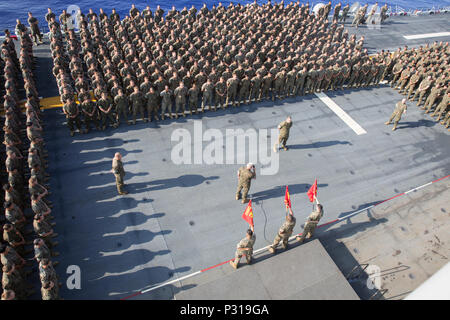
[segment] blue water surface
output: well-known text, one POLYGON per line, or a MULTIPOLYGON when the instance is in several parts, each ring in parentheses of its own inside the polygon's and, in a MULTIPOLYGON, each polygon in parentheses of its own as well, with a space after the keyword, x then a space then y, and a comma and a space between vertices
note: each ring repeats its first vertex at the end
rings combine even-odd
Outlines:
MULTIPOLYGON (((100 7, 104 9, 106 13, 110 13, 114 7, 121 17, 128 14, 132 2, 141 12, 148 4, 153 12, 158 5, 167 12, 173 5, 179 10, 186 6, 188 9, 193 5, 199 10, 205 2, 209 9, 214 4, 218 5, 219 1, 204 1, 193 0, 185 1, 181 0, 169 1, 144 1, 140 0, 130 1, 121 1, 117 0, 109 1, 85 0, 54 0, 50 1, 20 0, 11 1, 7 0, 0 0, 0 35, 4 35, 3 30, 8 27, 14 34, 15 21, 18 17, 27 26, 27 12, 31 11, 35 17, 37 17, 42 27, 47 25, 44 17, 47 12, 47 7, 50 7, 59 16, 63 9, 67 9, 71 5, 76 5, 86 14, 91 7, 97 14, 100 7)), ((450 0, 442 0, 438 1, 426 0, 416 0, 412 1, 400 0, 390 1, 379 1, 380 5, 386 3, 390 6, 398 6, 404 9, 426 8, 450 6, 450 0)), ((357 1, 346 1, 332 0, 333 7, 336 3, 340 2, 344 5, 348 3, 352 4, 357 1)), ((232 1, 233 4, 240 3, 242 4, 253 3, 253 0, 241 0, 239 1, 232 1)), ((318 3, 325 3, 329 1, 309 1, 311 8, 318 3)), ((231 1, 222 1, 223 6, 228 6, 231 1)), ((266 3, 268 0, 259 0, 258 3, 266 3)), ((368 1, 369 5, 374 4, 376 1, 368 1)), ((366 1, 358 1, 363 5, 366 1)), ((285 0, 286 5, 291 1, 285 0)), ((299 1, 306 4, 307 1, 299 1)), ((280 1, 271 1, 274 3, 280 1)))

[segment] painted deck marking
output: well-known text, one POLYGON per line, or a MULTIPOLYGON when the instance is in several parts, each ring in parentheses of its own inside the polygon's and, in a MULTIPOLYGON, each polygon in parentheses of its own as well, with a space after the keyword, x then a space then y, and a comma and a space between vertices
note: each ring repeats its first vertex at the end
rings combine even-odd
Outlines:
POLYGON ((358 135, 366 134, 367 132, 354 120, 340 107, 330 98, 324 93, 315 93, 316 96, 325 104, 340 118, 358 135))
POLYGON ((410 40, 421 39, 426 38, 439 37, 450 36, 450 32, 440 32, 436 33, 431 33, 423 34, 409 35, 403 36, 405 39, 410 40))
MULTIPOLYGON (((427 183, 399 194, 377 203, 364 208, 358 210, 347 215, 333 220, 317 226, 318 229, 327 225, 345 220, 360 213, 361 212, 372 209, 374 207, 398 197, 420 189, 445 179, 450 178, 450 175, 448 175, 443 177, 427 183)), ((173 283, 190 278, 197 275, 225 264, 234 259, 231 259, 207 268, 205 268, 200 270, 176 279, 166 282, 151 286, 151 287, 145 290, 138 291, 130 295, 120 299, 121 300, 127 300, 139 295, 149 292, 173 283)), ((252 253, 255 254, 267 250, 269 246, 264 247, 256 250, 252 253)), ((291 241, 303 233, 299 233, 299 234, 291 236, 288 240, 291 241)))

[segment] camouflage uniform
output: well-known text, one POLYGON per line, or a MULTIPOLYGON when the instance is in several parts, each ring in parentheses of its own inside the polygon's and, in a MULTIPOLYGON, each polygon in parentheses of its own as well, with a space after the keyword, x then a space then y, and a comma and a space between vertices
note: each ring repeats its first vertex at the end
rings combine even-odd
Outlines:
POLYGON ((182 116, 185 117, 185 113, 186 99, 188 93, 188 89, 187 88, 183 86, 183 87, 180 86, 175 89, 174 93, 175 99, 175 117, 177 117, 179 112, 181 111, 182 116))
POLYGON ((249 264, 250 264, 252 260, 253 250, 254 244, 256 240, 256 236, 254 232, 252 236, 249 240, 247 237, 243 238, 237 245, 237 249, 235 253, 235 257, 233 263, 235 266, 235 268, 237 268, 239 263, 242 256, 245 256, 248 265, 249 264), (249 248, 249 250, 243 250, 243 248, 249 248))
POLYGON ((126 193, 124 189, 124 181, 123 179, 125 175, 125 171, 124 170, 122 161, 114 158, 112 164, 112 169, 115 177, 117 190, 120 195, 121 193, 121 195, 126 193))
POLYGON ((207 103, 209 106, 209 110, 211 111, 213 104, 214 106, 214 111, 216 111, 216 108, 213 102, 213 97, 214 85, 210 82, 206 82, 202 85, 201 89, 203 94, 202 93, 202 98, 201 111, 204 112, 205 106, 207 103))
POLYGON ((192 115, 192 113, 196 113, 197 111, 199 95, 199 89, 196 85, 196 87, 191 87, 188 91, 189 99, 188 103, 189 103, 190 114, 192 115))
POLYGON ((269 248, 269 252, 270 250, 273 254, 281 241, 282 243, 283 249, 286 249, 288 245, 288 241, 290 236, 292 235, 296 222, 296 218, 293 216, 291 216, 291 221, 290 221, 286 219, 286 220, 280 228, 274 240, 272 245, 269 248))
POLYGON ((400 101, 396 105, 396 107, 394 111, 389 119, 385 124, 390 124, 394 119, 394 126, 392 130, 394 131, 396 128, 399 121, 400 121, 403 114, 407 109, 407 106, 400 101))
POLYGON ((249 78, 247 76, 240 81, 240 84, 239 93, 237 105, 240 106, 241 102, 249 104, 250 102, 250 87, 251 83, 249 78))
POLYGON ((146 122, 148 121, 145 117, 144 111, 145 97, 142 92, 138 91, 132 93, 129 98, 132 104, 133 124, 136 124, 136 116, 139 111, 142 121, 146 122))
POLYGON ((238 185, 236 193, 236 199, 238 200, 241 196, 241 190, 242 192, 242 198, 244 203, 247 199, 247 197, 251 184, 251 180, 256 177, 255 172, 251 171, 244 166, 244 167, 239 168, 239 178, 238 185))
POLYGON ((129 107, 128 102, 128 98, 124 95, 118 95, 114 97, 114 101, 117 120, 117 124, 120 124, 121 117, 122 115, 128 125, 129 124, 131 123, 128 120, 128 111, 129 107))
POLYGON ((280 146, 286 150, 287 150, 286 143, 289 137, 290 128, 291 128, 293 124, 292 120, 291 122, 284 121, 280 123, 278 127, 280 130, 278 141, 278 143, 280 146))
POLYGON ((227 97, 225 105, 226 108, 229 104, 232 104, 234 106, 236 106, 236 102, 237 90, 239 84, 239 80, 236 78, 231 78, 227 80, 227 97))
POLYGON ((75 125, 81 132, 81 121, 80 121, 78 105, 73 101, 72 102, 68 102, 63 105, 63 109, 66 115, 67 123, 68 126, 72 136, 73 134, 75 129, 75 125))
POLYGON ((169 112, 169 116, 172 120, 172 92, 169 88, 167 91, 165 90, 160 93, 161 98, 162 96, 161 109, 161 115, 163 121, 167 110, 169 112))
POLYGON ((226 94, 227 88, 225 81, 220 81, 216 83, 215 88, 215 108, 220 107, 223 109, 225 109, 226 94))
POLYGON ((151 92, 149 91, 146 95, 147 103, 147 107, 148 121, 152 121, 152 113, 157 121, 158 120, 159 120, 158 114, 159 104, 159 96, 157 92, 155 91, 151 92))
MULTIPOLYGON (((105 112, 101 110, 100 111, 102 122, 102 129, 105 130, 108 119, 109 119, 109 123, 114 127, 117 127, 116 119, 114 117, 114 112, 112 108, 109 111, 110 112, 105 112)), ((97 105, 103 109, 103 110, 108 111, 109 108, 112 104, 112 100, 108 97, 106 98, 102 98, 97 101, 97 105)))
POLYGON ((295 238, 301 243, 303 242, 305 238, 308 239, 312 236, 319 222, 323 215, 323 210, 319 210, 317 209, 311 213, 307 219, 306 223, 305 224, 303 232, 300 237, 295 238))

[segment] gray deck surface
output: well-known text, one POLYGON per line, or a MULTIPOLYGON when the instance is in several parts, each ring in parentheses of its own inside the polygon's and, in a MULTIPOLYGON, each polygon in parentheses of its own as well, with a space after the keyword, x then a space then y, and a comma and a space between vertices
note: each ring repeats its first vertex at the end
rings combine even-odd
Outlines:
POLYGON ((217 269, 210 271, 208 275, 203 275, 211 280, 207 283, 196 285, 199 280, 194 278, 190 283, 194 288, 182 291, 174 296, 178 300, 190 299, 195 300, 216 300, 239 299, 245 300, 290 299, 309 300, 320 299, 339 299, 344 300, 359 299, 349 284, 325 250, 319 240, 315 240, 277 254, 275 258, 268 258, 272 254, 265 252, 257 256, 255 262, 248 266, 244 263, 236 272, 227 264, 217 269))
MULTIPOLYGON (((294 122, 289 141, 290 151, 280 153, 280 170, 276 176, 259 176, 252 184, 250 195, 253 200, 257 238, 255 249, 266 246, 274 237, 284 218, 283 198, 285 185, 289 185, 294 212, 298 220, 295 232, 301 232, 301 225, 312 209, 305 193, 317 177, 319 185, 318 196, 325 208, 324 223, 450 173, 450 141, 448 131, 412 104, 395 132, 383 124, 389 118, 396 102, 403 97, 388 87, 330 92, 329 96, 366 130, 367 134, 358 136, 320 100, 313 95, 279 102, 264 102, 236 109, 149 124, 123 125, 117 130, 109 130, 70 137, 61 109, 45 110, 46 136, 50 167, 53 210, 61 255, 56 269, 64 283, 67 265, 79 265, 82 273, 82 290, 61 289, 61 295, 67 299, 119 299, 144 288, 194 272, 232 258, 236 244, 243 236, 247 227, 241 216, 245 206, 234 200, 238 165, 174 165, 171 160, 171 134, 175 129, 184 128, 192 132, 194 120, 202 120, 204 129, 217 128, 223 132, 227 128, 273 128, 290 114, 294 122), (118 197, 113 176, 110 172, 112 155, 118 151, 123 154, 126 173, 125 181, 130 195, 118 197)), ((381 31, 359 28, 358 33, 366 32, 366 48, 389 48, 394 33, 399 36, 391 45, 433 42, 434 38, 413 41, 401 40, 399 35, 449 31, 448 14, 436 17, 394 18, 381 31), (420 22, 423 18, 427 29, 420 22)), ((51 63, 43 45, 36 54, 39 58, 39 91, 42 96, 57 95, 51 71, 44 71, 51 63)), ((170 299, 193 286, 184 287, 168 286, 158 292, 160 298, 170 299)))

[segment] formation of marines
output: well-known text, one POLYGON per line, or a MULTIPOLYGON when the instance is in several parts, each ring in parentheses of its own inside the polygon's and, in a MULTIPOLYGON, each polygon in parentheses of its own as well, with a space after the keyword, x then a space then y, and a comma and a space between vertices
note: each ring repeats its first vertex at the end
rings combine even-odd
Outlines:
POLYGON ((413 101, 417 100, 417 106, 421 106, 421 110, 423 110, 432 117, 436 117, 434 121, 439 122, 447 128, 449 128, 450 122, 450 109, 449 105, 450 97, 450 88, 449 84, 450 74, 450 48, 448 42, 435 42, 432 44, 410 49, 406 46, 395 51, 389 59, 389 70, 390 68, 389 81, 391 86, 405 96, 409 101, 413 101))
POLYGON ((386 67, 384 61, 370 59, 367 50, 363 49, 364 37, 357 40, 355 35, 350 36, 338 20, 340 7, 334 9, 337 14, 330 23, 328 19, 331 4, 317 14, 310 12, 309 4, 289 3, 272 4, 269 0, 267 4, 235 5, 224 6, 220 3, 210 10, 204 5, 199 11, 194 7, 179 11, 174 8, 166 13, 159 7, 153 12, 148 7, 141 12, 133 5, 128 15, 121 20, 115 9, 109 16, 101 9, 98 15, 91 8, 86 16, 80 11, 76 15, 80 32, 79 39, 71 27, 72 17, 65 11, 57 18, 50 8, 46 18, 49 24, 51 48, 54 64, 53 73, 56 78, 71 134, 89 131, 92 124, 103 130, 109 125, 116 128, 122 120, 130 124, 140 120, 144 122, 193 114, 229 108, 269 99, 273 101, 324 91, 367 86, 378 84, 385 72, 386 67))
MULTIPOLYGON (((3 126, 3 144, 5 149, 1 154, 6 157, 0 164, 0 169, 2 173, 0 181, 3 187, 4 196, 0 198, 5 213, 0 218, 0 224, 3 234, 0 243, 0 258, 2 266, 2 300, 24 299, 34 293, 26 279, 32 275, 30 261, 34 259, 39 266, 39 274, 41 281, 41 291, 42 299, 57 299, 59 287, 55 270, 52 266, 51 257, 58 255, 54 248, 57 243, 50 240, 58 234, 53 232, 53 217, 51 213, 52 204, 47 198, 50 193, 47 183, 48 179, 47 168, 47 154, 43 137, 43 124, 41 120, 40 102, 33 73, 35 62, 32 49, 33 43, 29 33, 26 28, 19 34, 21 48, 18 56, 10 32, 6 29, 5 38, 1 45, 1 53, 0 66, 3 82, 4 94, 2 98, 2 108, 5 114, 3 126), (25 94, 24 113, 22 112, 19 99, 23 97, 22 89, 25 94), (33 244, 32 249, 27 246, 33 244)), ((30 12, 30 24, 35 23, 30 12)), ((33 29, 31 35, 39 37, 33 29)))
MULTIPOLYGON (((288 243, 289 239, 292 235, 296 223, 296 219, 290 207, 286 206, 287 213, 285 220, 274 239, 272 244, 268 247, 268 251, 274 255, 281 241, 282 249, 285 250, 288 248, 288 243)), ((253 256, 253 250, 256 240, 256 236, 253 225, 247 231, 246 235, 237 245, 234 259, 230 260, 230 265, 236 270, 239 266, 240 259, 245 256, 247 264, 251 264, 253 256)), ((314 197, 315 202, 316 202, 311 213, 308 217, 304 225, 303 232, 295 237, 300 244, 306 239, 310 239, 313 235, 323 215, 323 206, 319 203, 318 199, 314 197)))

